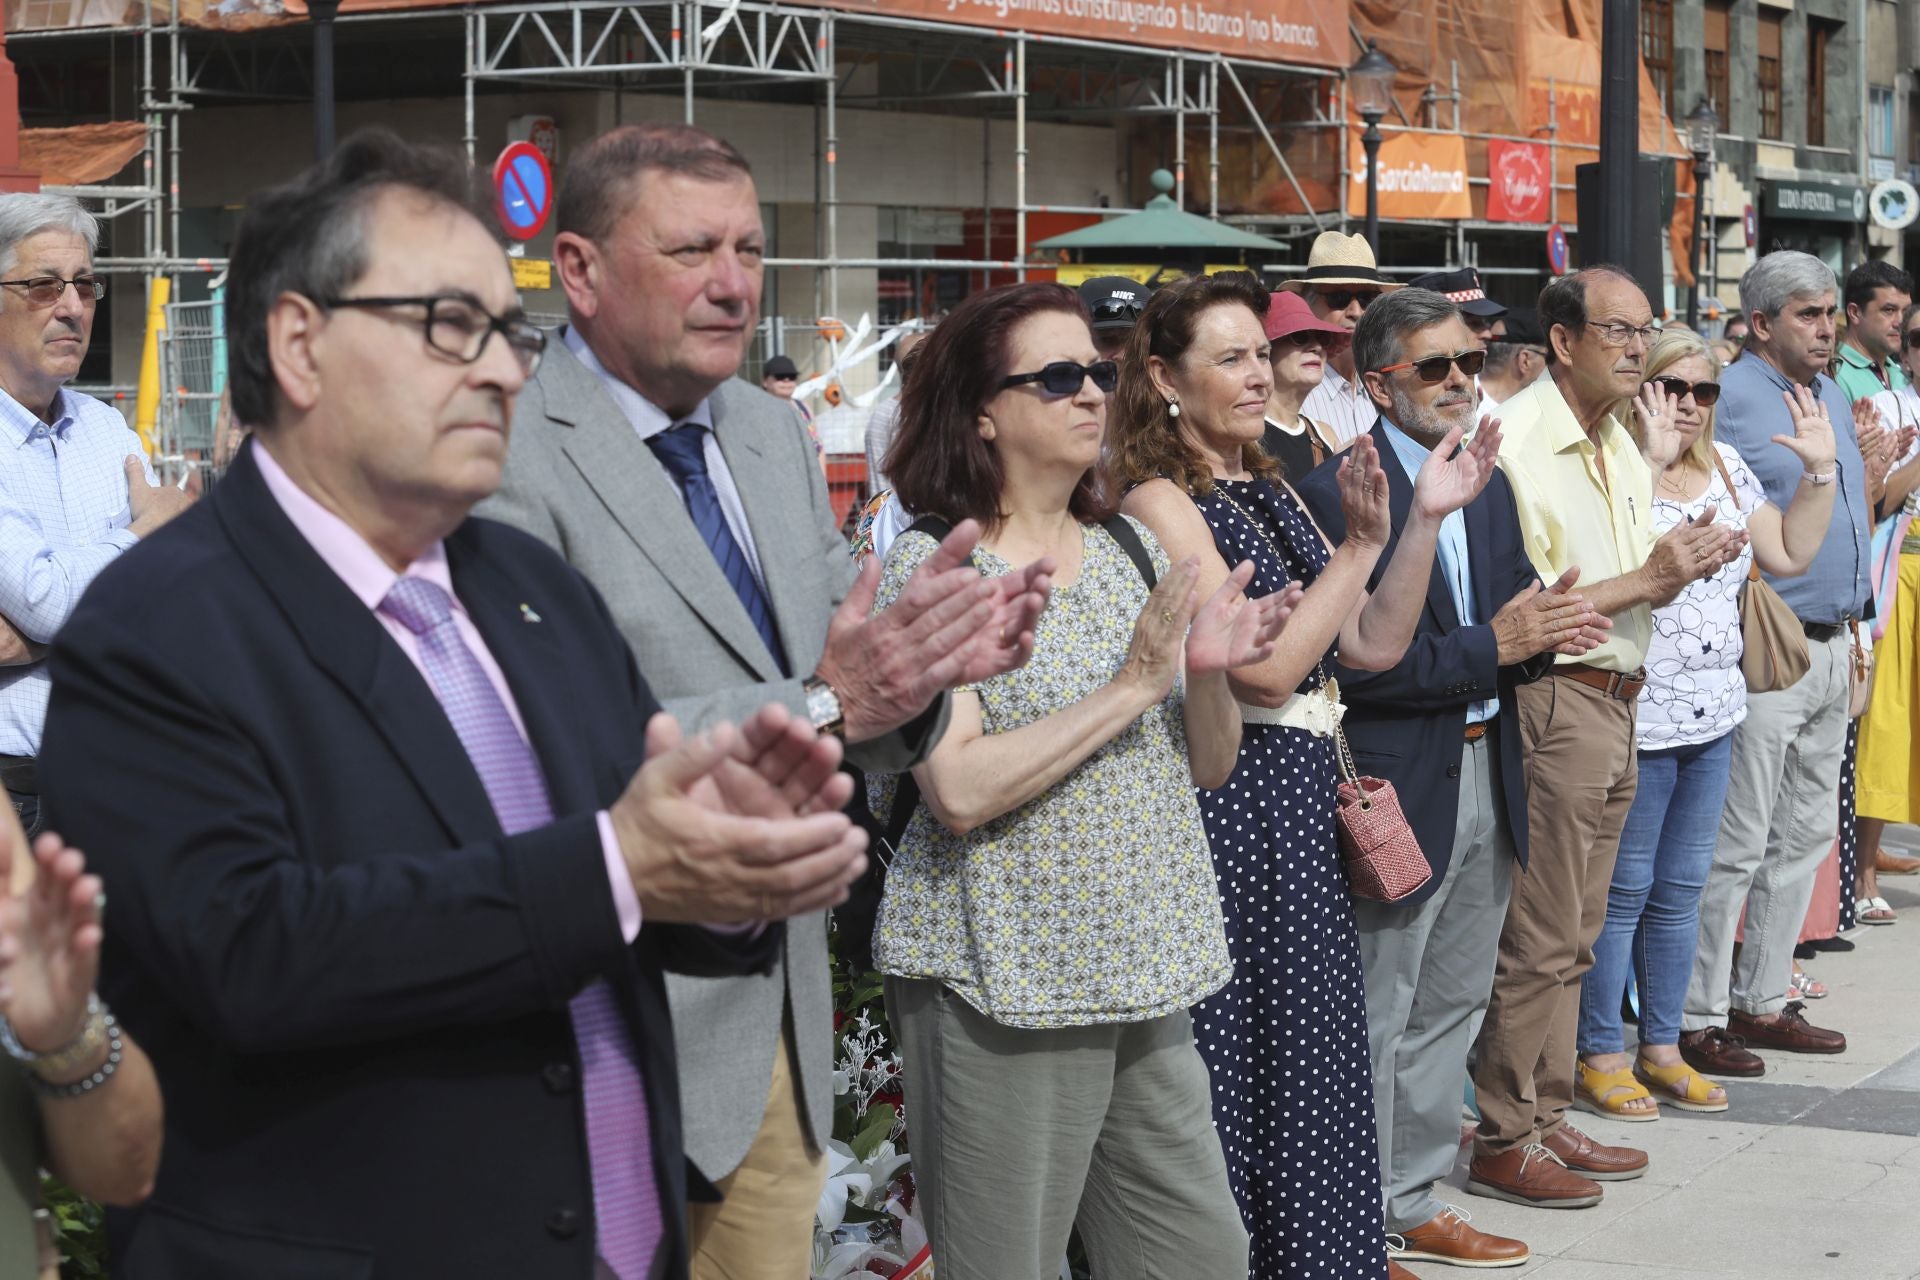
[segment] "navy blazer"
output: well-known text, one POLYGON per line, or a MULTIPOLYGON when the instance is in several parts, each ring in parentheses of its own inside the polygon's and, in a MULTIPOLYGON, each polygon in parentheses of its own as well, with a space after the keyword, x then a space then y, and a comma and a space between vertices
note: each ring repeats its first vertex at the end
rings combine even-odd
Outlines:
MULTIPOLYGON (((1490 696, 1500 697, 1500 711, 1488 739, 1498 761, 1515 853, 1523 868, 1527 860, 1527 811, 1514 687, 1545 675, 1554 660, 1550 654, 1501 668, 1496 661, 1497 643, 1489 620, 1517 593, 1540 581, 1524 550, 1515 502, 1505 474, 1497 470, 1484 490, 1463 510, 1476 624, 1462 627, 1436 552, 1424 606, 1408 649, 1394 667, 1377 673, 1337 666, 1336 673, 1348 711, 1342 723, 1360 771, 1392 782, 1434 875, 1402 904, 1418 904, 1437 891, 1450 864, 1457 813, 1466 714, 1471 704, 1490 696)), ((1378 422, 1371 431, 1389 484, 1392 534, 1370 578, 1369 590, 1377 590, 1410 513, 1414 485, 1378 422)), ((1296 489, 1330 540, 1337 544, 1346 534, 1335 474, 1342 458, 1336 455, 1302 479, 1296 489)))
POLYGON ((143 1208, 108 1215, 117 1277, 133 1280, 414 1280, 426 1276, 552 1276, 586 1280, 593 1274, 594 1209, 569 999, 598 978, 614 984, 636 1043, 650 1103, 654 1170, 662 1191, 667 1276, 686 1275, 686 1176, 663 966, 711 974, 769 965, 781 929, 751 940, 651 922, 630 947, 622 939, 595 821, 644 757, 643 724, 657 706, 598 595, 547 546, 509 527, 469 518, 445 542, 454 588, 506 677, 544 771, 557 820, 545 828, 503 836, 482 783, 426 679, 287 518, 267 488, 248 444, 213 494, 102 572, 56 640, 40 778, 51 818, 104 877, 111 899, 101 986, 120 1018, 153 1056, 166 1099, 166 1140, 154 1195, 143 1208))

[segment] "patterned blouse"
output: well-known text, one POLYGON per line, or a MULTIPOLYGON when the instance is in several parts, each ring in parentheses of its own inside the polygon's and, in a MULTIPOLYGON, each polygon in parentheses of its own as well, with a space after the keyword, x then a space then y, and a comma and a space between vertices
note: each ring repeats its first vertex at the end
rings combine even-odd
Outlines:
MULTIPOLYGON (((1223 987, 1232 972, 1213 869, 1189 768, 1179 686, 1041 796, 960 836, 943 827, 920 804, 891 862, 875 935, 875 965, 889 975, 940 980, 986 1016, 1011 1027, 1048 1028, 1148 1020, 1185 1009, 1223 987)), ((980 698, 986 734, 1010 732, 1066 708, 1109 682, 1128 655, 1135 618, 1147 600, 1147 588, 1134 563, 1103 528, 1083 526, 1083 569, 1073 584, 1056 588, 1037 626, 1034 654, 1025 667, 968 688, 980 698)), ((902 535, 888 554, 875 609, 885 608, 937 543, 917 532, 902 535)), ((884 823, 896 780, 870 779, 872 807, 884 823)), ((988 578, 1005 574, 1013 566, 981 549, 974 560, 988 578)), ((1134 523, 1162 576, 1168 559, 1151 533, 1134 523)))

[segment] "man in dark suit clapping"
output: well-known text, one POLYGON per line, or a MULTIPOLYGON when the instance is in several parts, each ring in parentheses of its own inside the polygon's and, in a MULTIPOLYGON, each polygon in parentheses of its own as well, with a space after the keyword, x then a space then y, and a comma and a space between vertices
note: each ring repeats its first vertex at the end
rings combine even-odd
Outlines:
MULTIPOLYGON (((1505 476, 1497 472, 1480 496, 1442 524, 1424 609, 1411 644, 1397 665, 1379 673, 1339 668, 1347 734, 1360 772, 1392 781, 1434 874, 1421 890, 1397 903, 1357 903, 1390 1256, 1482 1267, 1519 1266, 1530 1257, 1525 1244, 1477 1232, 1463 1213, 1433 1196, 1458 1151, 1458 1119, 1473 1028, 1487 1005, 1515 858, 1525 867, 1527 826, 1513 686, 1544 675, 1552 652, 1586 652, 1608 624, 1571 591, 1575 572, 1543 591, 1524 550, 1513 498, 1505 476)), ((1476 404, 1473 377, 1483 353, 1455 304, 1437 293, 1410 288, 1376 299, 1354 331, 1354 365, 1382 416, 1371 430, 1389 481, 1394 537, 1406 522, 1418 466, 1453 427, 1471 427, 1476 404)), ((1336 544, 1346 533, 1331 461, 1308 475, 1299 488, 1314 516, 1336 544)))
POLYGON ((88 851, 114 898, 102 984, 128 1027, 148 1045, 167 1097, 165 1155, 148 1205, 110 1216, 116 1275, 133 1280, 415 1280, 429 1276, 652 1280, 685 1276, 685 1170, 663 969, 733 973, 772 963, 784 916, 833 904, 863 867, 863 837, 845 819, 839 748, 778 707, 687 742, 659 709, 598 594, 537 539, 467 514, 500 480, 513 401, 543 355, 544 337, 522 315, 503 253, 467 204, 473 183, 465 162, 379 134, 349 138, 325 165, 251 200, 233 253, 228 298, 234 412, 256 430, 213 495, 99 576, 57 641, 41 780, 60 829, 88 851))

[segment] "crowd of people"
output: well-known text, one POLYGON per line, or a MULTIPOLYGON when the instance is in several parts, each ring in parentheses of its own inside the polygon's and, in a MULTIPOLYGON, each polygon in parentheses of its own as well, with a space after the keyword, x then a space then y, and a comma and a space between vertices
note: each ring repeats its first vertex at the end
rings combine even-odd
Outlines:
POLYGON ((850 550, 781 359, 756 387, 737 377, 757 327, 766 239, 746 157, 691 125, 622 125, 568 157, 553 252, 568 319, 552 333, 528 322, 462 161, 375 131, 247 206, 227 284, 232 410, 248 435, 205 500, 158 486, 119 415, 72 390, 101 292, 95 219, 67 196, 0 196, 0 426, 16 445, 0 465, 0 782, 0 1275, 34 1275, 36 1167, 105 1202, 116 1276, 562 1276, 608 1280, 801 1280, 809 1274, 835 1091, 830 947, 873 960, 900 1048, 916 1208, 944 1280, 1047 1280, 1077 1229, 1097 1279, 1384 1280, 1410 1261, 1504 1268, 1530 1259, 1444 1195, 1472 1108, 1468 1193, 1544 1208, 1590 1207, 1650 1159, 1573 1127, 1573 1109, 1632 1123, 1734 1107, 1765 1052, 1844 1052, 1804 1011, 1825 990, 1798 966, 1849 925, 1893 922, 1875 876, 1920 870, 1878 850, 1883 825, 1916 819, 1920 308, 1904 272, 1771 252, 1744 274, 1739 348, 1659 321, 1639 281, 1608 265, 1556 277, 1526 314, 1492 300, 1471 268, 1394 282, 1363 238, 1329 231, 1276 290, 1249 272, 985 289, 898 351, 904 383, 868 430, 875 497, 850 550), (853 891, 878 895, 877 918, 840 915, 853 891))

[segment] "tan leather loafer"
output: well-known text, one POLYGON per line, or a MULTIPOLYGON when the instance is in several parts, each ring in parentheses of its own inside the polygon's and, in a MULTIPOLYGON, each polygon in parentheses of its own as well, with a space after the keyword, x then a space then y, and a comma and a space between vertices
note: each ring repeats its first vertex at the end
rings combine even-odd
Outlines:
POLYGON ((1470 1225, 1470 1215, 1455 1206, 1448 1206, 1426 1224, 1387 1236, 1390 1258, 1407 1261, 1429 1261, 1470 1268, 1498 1268, 1520 1266, 1530 1260, 1530 1249, 1523 1242, 1480 1232, 1470 1225))

